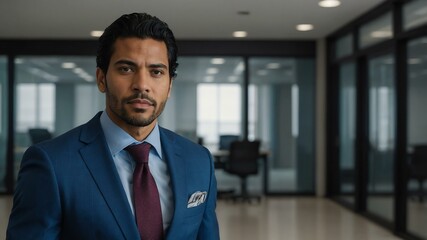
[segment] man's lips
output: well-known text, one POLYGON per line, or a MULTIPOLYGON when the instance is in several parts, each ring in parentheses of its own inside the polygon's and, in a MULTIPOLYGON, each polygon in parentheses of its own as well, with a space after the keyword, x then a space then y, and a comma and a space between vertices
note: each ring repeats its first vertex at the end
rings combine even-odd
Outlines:
POLYGON ((145 108, 150 107, 154 105, 150 100, 146 99, 137 98, 139 99, 135 99, 128 101, 128 103, 137 108, 145 108))

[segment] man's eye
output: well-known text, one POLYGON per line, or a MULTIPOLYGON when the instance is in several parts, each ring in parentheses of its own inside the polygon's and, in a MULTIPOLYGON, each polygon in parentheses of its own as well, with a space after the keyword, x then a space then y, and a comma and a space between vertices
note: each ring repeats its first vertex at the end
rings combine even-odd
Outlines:
POLYGON ((152 70, 152 74, 156 76, 159 76, 163 74, 163 71, 159 70, 152 70))
POLYGON ((119 71, 122 72, 127 73, 132 71, 133 70, 129 67, 124 66, 120 67, 119 66, 119 71))

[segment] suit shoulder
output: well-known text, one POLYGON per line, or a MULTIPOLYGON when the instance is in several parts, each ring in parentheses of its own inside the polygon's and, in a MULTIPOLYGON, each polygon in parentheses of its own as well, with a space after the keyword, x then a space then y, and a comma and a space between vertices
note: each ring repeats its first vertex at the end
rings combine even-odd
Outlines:
POLYGON ((67 142, 71 141, 76 142, 74 141, 78 140, 82 127, 83 126, 79 126, 75 128, 74 128, 51 139, 37 144, 37 146, 39 146, 43 148, 51 146, 56 147, 58 147, 62 145, 66 145, 68 143, 67 142))
POLYGON ((101 128, 99 122, 99 114, 98 114, 88 122, 79 126, 75 127, 71 129, 66 132, 59 135, 50 140, 49 140, 36 145, 42 148, 57 148, 61 146, 76 146, 83 142, 87 142, 91 139, 95 137, 99 134, 101 128))
POLYGON ((177 144, 181 146, 185 149, 189 149, 196 150, 196 149, 202 151, 208 151, 205 147, 199 144, 194 142, 191 140, 172 131, 164 128, 160 128, 161 134, 162 135, 167 138, 168 138, 169 141, 177 144))
POLYGON ((171 140, 184 143, 187 144, 200 146, 200 145, 183 136, 180 135, 168 129, 164 128, 160 128, 160 131, 171 140))

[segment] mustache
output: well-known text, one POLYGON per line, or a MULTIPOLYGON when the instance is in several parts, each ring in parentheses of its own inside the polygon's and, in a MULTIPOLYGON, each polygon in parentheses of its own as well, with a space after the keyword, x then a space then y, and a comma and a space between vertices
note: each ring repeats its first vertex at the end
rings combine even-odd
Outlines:
POLYGON ((125 98, 124 101, 125 102, 127 103, 136 99, 145 99, 149 101, 154 105, 152 106, 157 106, 157 102, 151 97, 148 94, 144 92, 138 92, 140 93, 136 93, 130 96, 125 98))

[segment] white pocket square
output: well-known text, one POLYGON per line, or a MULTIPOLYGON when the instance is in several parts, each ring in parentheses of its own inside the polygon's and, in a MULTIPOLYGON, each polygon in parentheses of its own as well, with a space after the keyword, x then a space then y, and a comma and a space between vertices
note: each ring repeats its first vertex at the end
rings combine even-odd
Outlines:
POLYGON ((187 208, 190 208, 195 207, 205 202, 207 194, 207 192, 206 191, 202 192, 200 191, 196 191, 198 192, 193 193, 189 199, 188 202, 187 208))

